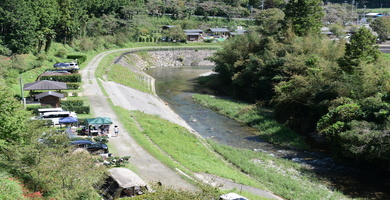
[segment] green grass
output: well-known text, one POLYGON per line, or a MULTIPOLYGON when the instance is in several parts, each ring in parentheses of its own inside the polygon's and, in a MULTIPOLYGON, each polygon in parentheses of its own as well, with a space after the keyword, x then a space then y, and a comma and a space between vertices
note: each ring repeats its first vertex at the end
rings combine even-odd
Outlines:
POLYGON ((383 53, 383 58, 388 61, 390 61, 390 53, 383 53))
POLYGON ((216 111, 221 114, 229 117, 253 127, 257 128, 259 130, 258 135, 264 139, 268 141, 281 146, 297 148, 298 149, 307 149, 309 148, 301 136, 284 126, 280 124, 274 119, 271 111, 267 109, 258 107, 255 105, 250 104, 231 100, 228 100, 208 95, 196 94, 193 97, 194 100, 202 105, 210 108, 216 111))
POLYGON ((239 149, 232 147, 217 144, 214 142, 210 142, 214 149, 228 160, 238 166, 241 170, 257 180, 264 186, 275 193, 287 199, 347 199, 340 192, 332 192, 322 184, 317 182, 313 176, 309 173, 299 164, 283 159, 279 159, 269 155, 245 149, 239 149))
MULTIPOLYGON (((153 155, 165 164, 173 169, 178 168, 188 174, 192 174, 192 172, 203 172, 213 174, 225 178, 233 180, 236 182, 267 190, 289 199, 342 199, 346 197, 337 192, 332 192, 319 182, 299 164, 262 153, 244 149, 239 149, 217 144, 209 140, 207 147, 203 144, 203 139, 197 137, 184 128, 156 116, 149 115, 136 111, 127 111, 119 107, 114 107, 115 111, 126 129, 137 142, 153 155), (210 147, 224 157, 222 158, 211 151, 210 147), (251 178, 244 174, 249 174, 251 178)), ((262 199, 253 197, 249 199, 262 199)))
POLYGON ((153 92, 151 88, 148 83, 150 83, 144 78, 148 78, 144 76, 144 75, 133 72, 129 69, 121 65, 115 64, 113 64, 110 68, 109 72, 108 73, 108 80, 110 81, 114 81, 119 83, 125 85, 143 92, 152 94, 153 92))
POLYGON ((0 199, 27 199, 23 197, 23 189, 20 183, 14 179, 6 173, 5 172, 1 172, 0 175, 0 183, 1 187, 0 194, 0 199))

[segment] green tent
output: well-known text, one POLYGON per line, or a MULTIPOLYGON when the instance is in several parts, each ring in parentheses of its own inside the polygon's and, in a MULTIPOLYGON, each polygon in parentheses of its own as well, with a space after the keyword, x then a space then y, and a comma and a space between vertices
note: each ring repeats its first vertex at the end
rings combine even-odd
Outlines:
POLYGON ((113 124, 113 123, 109 117, 99 117, 95 118, 87 119, 88 126, 89 125, 108 125, 113 124))

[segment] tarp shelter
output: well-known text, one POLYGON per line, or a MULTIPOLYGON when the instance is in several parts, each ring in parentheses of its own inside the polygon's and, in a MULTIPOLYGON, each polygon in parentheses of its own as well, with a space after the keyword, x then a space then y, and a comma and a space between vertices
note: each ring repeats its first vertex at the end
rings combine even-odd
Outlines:
POLYGON ((110 174, 105 183, 100 189, 102 191, 101 195, 106 199, 111 199, 113 200, 122 198, 131 197, 144 194, 148 190, 147 185, 139 176, 130 170, 126 168, 113 168, 108 170, 110 174))
POLYGON ((89 125, 109 125, 113 123, 109 117, 96 117, 98 118, 93 118, 87 119, 88 126, 89 125))
POLYGON ((59 119, 59 123, 62 124, 77 123, 78 121, 78 119, 73 117, 67 117, 59 119))
POLYGON ((110 172, 110 176, 118 183, 119 187, 125 188, 136 187, 136 186, 141 187, 146 187, 147 185, 139 176, 132 171, 126 168, 114 168, 107 170, 110 172))

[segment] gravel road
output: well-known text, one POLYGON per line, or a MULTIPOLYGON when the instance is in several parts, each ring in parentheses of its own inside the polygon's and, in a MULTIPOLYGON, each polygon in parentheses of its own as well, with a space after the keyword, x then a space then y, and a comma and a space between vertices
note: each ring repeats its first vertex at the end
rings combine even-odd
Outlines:
MULTIPOLYGON (((94 72, 101 60, 107 55, 114 52, 121 51, 125 52, 134 49, 124 49, 120 50, 113 50, 102 53, 94 57, 86 67, 81 71, 83 83, 83 96, 87 96, 90 101, 91 112, 97 117, 110 117, 114 124, 119 126, 120 130, 119 137, 112 137, 109 141, 119 156, 131 156, 130 161, 136 168, 136 173, 146 181, 150 183, 159 181, 164 185, 196 192, 197 188, 183 179, 183 175, 178 171, 169 168, 151 155, 135 142, 124 129, 114 112, 109 105, 110 99, 116 105, 129 110, 139 110, 149 114, 156 115, 187 128, 196 135, 197 133, 167 105, 155 95, 147 94, 131 88, 121 85, 117 83, 103 80, 97 80, 95 77, 94 72), (100 81, 110 98, 104 96, 102 91, 97 82, 100 81)), ((213 185, 222 184, 224 189, 230 189, 235 188, 244 190, 272 199, 283 199, 266 191, 251 187, 235 183, 231 181, 218 177, 204 173, 195 174, 194 178, 213 185)), ((113 133, 113 127, 112 125, 110 132, 113 133)))

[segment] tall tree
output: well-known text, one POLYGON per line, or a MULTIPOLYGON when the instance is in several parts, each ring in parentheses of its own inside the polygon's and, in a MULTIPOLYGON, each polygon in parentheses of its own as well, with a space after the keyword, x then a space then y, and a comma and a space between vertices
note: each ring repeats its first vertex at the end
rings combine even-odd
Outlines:
POLYGON ((0 12, 0 22, 1 26, 0 31, 0 36, 4 37, 3 41, 13 53, 27 53, 31 51, 34 47, 36 43, 37 37, 36 28, 38 24, 37 18, 33 9, 33 6, 30 1, 24 0, 17 1, 9 0, 3 0, 1 5, 0 12))
POLYGON ((57 0, 35 0, 34 2, 34 6, 35 14, 37 17, 39 22, 37 27, 38 45, 38 53, 40 52, 42 47, 45 45, 45 51, 47 52, 50 48, 52 41, 55 37, 56 34, 54 30, 56 24, 57 24, 59 17, 59 9, 58 5, 57 0))
POLYGON ((379 37, 382 42, 390 38, 390 16, 384 16, 379 18, 378 18, 373 21, 370 25, 373 29, 374 31, 378 33, 379 37))
POLYGON ((285 18, 287 25, 291 25, 294 32, 299 36, 304 36, 310 32, 319 33, 322 25, 321 20, 324 15, 324 13, 321 6, 322 2, 321 0, 289 0, 284 10, 285 14, 285 18))
POLYGON ((365 28, 360 28, 355 34, 351 36, 350 41, 347 45, 346 43, 345 55, 339 60, 339 64, 343 71, 349 73, 353 73, 356 67, 357 67, 362 63, 372 63, 378 60, 381 54, 376 43, 376 38, 371 32, 371 31, 365 28))
POLYGON ((277 33, 282 26, 282 23, 281 23, 285 16, 283 11, 277 8, 272 8, 270 9, 262 10, 257 14, 255 22, 259 27, 259 31, 263 34, 269 35, 273 35, 277 33))

